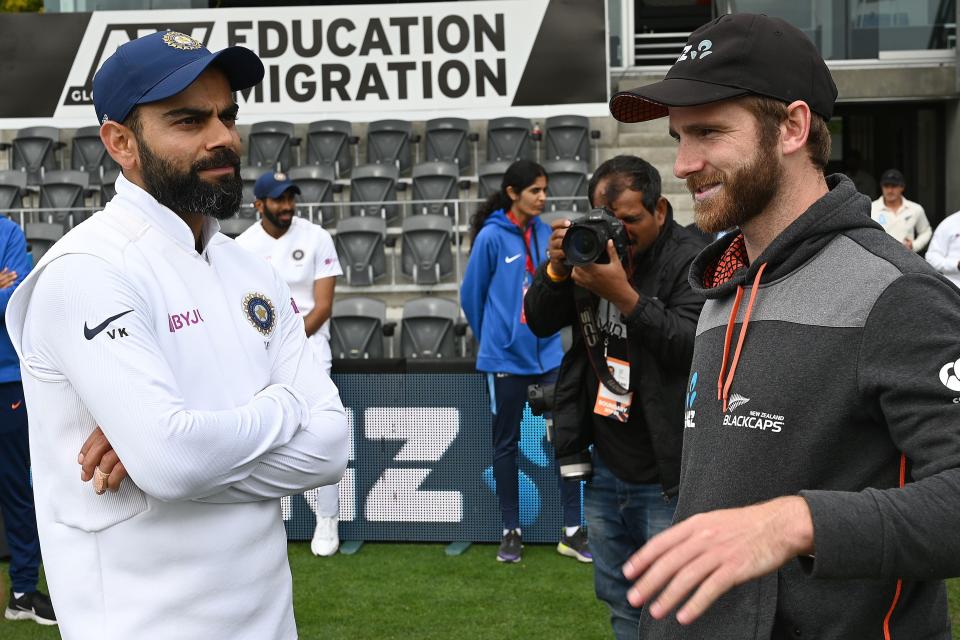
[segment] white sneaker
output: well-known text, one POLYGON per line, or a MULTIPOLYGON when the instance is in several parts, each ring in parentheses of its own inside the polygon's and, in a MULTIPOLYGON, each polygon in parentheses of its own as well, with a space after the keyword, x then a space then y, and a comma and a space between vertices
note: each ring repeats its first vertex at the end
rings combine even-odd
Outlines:
POLYGON ((311 550, 314 555, 326 557, 335 555, 339 547, 338 526, 338 516, 331 517, 318 517, 314 536, 311 542, 311 550))

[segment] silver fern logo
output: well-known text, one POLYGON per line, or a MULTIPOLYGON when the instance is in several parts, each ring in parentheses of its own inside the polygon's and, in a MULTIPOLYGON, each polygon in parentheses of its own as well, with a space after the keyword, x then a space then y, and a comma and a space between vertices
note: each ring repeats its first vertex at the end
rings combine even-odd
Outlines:
POLYGON ((733 412, 738 408, 744 405, 750 401, 750 399, 743 396, 735 393, 730 396, 728 403, 728 412, 733 412))

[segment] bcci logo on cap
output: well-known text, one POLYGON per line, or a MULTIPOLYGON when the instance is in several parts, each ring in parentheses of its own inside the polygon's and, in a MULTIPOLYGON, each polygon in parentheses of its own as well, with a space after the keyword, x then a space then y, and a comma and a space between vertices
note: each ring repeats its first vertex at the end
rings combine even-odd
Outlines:
POLYGON ((173 48, 186 51, 199 49, 203 46, 200 42, 185 34, 174 31, 168 31, 163 37, 164 43, 173 48))
POLYGON ((287 181, 287 177, 285 173, 281 172, 276 172, 273 176, 274 180, 278 182, 283 182, 287 181))

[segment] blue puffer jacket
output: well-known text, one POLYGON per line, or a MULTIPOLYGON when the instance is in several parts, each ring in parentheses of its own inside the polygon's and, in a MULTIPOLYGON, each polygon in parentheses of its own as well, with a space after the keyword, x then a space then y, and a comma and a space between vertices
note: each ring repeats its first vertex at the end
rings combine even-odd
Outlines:
MULTIPOLYGON (((522 232, 507 216, 501 208, 490 215, 474 241, 461 288, 461 301, 464 312, 480 345, 476 366, 479 371, 525 375, 537 375, 558 367, 563 355, 559 333, 544 339, 536 337, 522 320, 524 290, 532 281, 532 275, 526 271, 527 252, 522 232)), ((552 229, 538 218, 533 218, 530 250, 535 268, 546 260, 545 252, 552 229)))

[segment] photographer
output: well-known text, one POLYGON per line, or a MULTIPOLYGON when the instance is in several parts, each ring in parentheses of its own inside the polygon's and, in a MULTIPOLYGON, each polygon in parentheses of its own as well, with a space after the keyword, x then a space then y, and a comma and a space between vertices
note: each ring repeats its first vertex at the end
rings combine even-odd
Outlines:
POLYGON ((646 161, 634 156, 618 156, 602 164, 594 173, 589 192, 592 206, 606 208, 623 224, 619 236, 624 241, 622 262, 613 239, 607 242, 598 263, 570 268, 562 242, 572 226, 568 220, 555 221, 547 252, 549 262, 538 269, 523 304, 530 329, 539 336, 552 335, 566 325, 574 325, 574 344, 562 361, 555 393, 555 447, 559 460, 592 448, 593 477, 586 486, 585 511, 595 568, 596 597, 609 605, 615 637, 636 639, 640 613, 626 602, 628 584, 620 567, 648 539, 670 525, 678 491, 685 396, 697 322, 703 299, 692 292, 687 280, 688 268, 703 244, 673 220, 668 202, 660 194, 660 173, 646 161), (580 328, 575 292, 578 287, 588 291, 599 339, 593 362, 580 328), (630 392, 619 397, 599 381, 608 371, 630 392))

